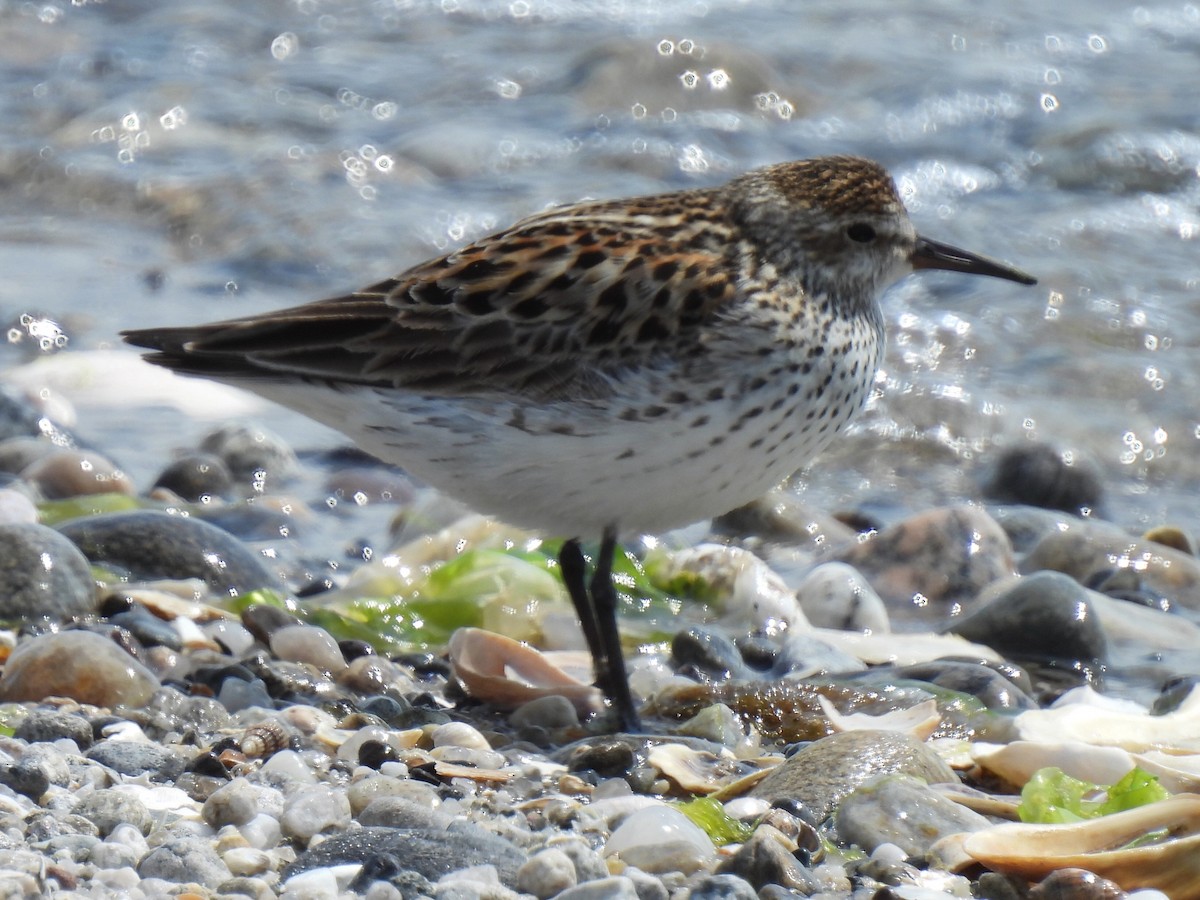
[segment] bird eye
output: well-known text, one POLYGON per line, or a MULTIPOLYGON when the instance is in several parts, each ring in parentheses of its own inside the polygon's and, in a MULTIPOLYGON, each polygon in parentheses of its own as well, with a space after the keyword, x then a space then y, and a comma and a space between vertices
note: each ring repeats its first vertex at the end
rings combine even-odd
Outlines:
POLYGON ((860 222, 850 225, 847 229, 846 234, 852 240, 859 243, 868 243, 872 241, 876 238, 876 230, 869 224, 860 222))

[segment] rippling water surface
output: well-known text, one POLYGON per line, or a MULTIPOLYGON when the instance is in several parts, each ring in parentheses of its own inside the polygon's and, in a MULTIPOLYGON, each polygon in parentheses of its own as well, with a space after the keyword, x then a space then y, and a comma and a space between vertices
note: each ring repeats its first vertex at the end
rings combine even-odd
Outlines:
MULTIPOLYGON (((1200 8, 1181 2, 835 2, 365 2, 59 2, 0 3, 0 273, 0 315, 12 330, 0 364, 8 368, 40 356, 115 346, 119 328, 209 320, 300 302, 365 284, 549 204, 715 183, 765 162, 835 152, 871 155, 892 169, 919 229, 931 236, 1010 260, 1041 278, 1036 288, 946 274, 907 279, 885 301, 891 340, 877 398, 838 452, 814 463, 803 491, 818 506, 864 506, 882 515, 971 496, 995 448, 1037 437, 1096 462, 1106 478, 1108 516, 1131 529, 1168 520, 1195 529, 1200 454, 1198 261, 1200 136, 1192 87, 1200 48, 1200 8)), ((136 386, 99 379, 79 405, 80 430, 146 485, 172 448, 191 444, 209 426, 138 403, 136 386)), ((299 447, 333 446, 339 439, 292 414, 264 407, 260 416, 299 447)))

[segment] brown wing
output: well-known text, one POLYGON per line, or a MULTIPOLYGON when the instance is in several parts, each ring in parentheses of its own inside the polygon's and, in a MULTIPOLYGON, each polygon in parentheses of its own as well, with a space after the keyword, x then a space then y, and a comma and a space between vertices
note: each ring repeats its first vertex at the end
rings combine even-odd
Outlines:
POLYGON ((550 211, 354 294, 257 316, 189 328, 141 330, 123 333, 129 342, 160 351, 147 359, 174 369, 220 377, 288 376, 396 387, 434 394, 520 394, 544 398, 603 393, 604 376, 653 358, 667 341, 686 337, 734 295, 735 286, 728 254, 733 241, 710 192, 690 192, 641 200, 589 204, 550 211))

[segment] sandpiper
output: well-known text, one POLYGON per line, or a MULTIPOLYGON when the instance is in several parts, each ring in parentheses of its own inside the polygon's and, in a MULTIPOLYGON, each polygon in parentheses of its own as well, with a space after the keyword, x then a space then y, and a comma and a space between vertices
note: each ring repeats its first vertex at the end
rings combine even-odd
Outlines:
POLYGON ((170 369, 243 387, 340 430, 362 447, 479 510, 511 523, 567 536, 604 535, 590 584, 578 541, 564 543, 560 567, 593 657, 598 681, 624 730, 639 728, 620 647, 611 565, 618 532, 656 532, 721 514, 754 499, 812 460, 861 407, 871 386, 884 344, 884 320, 878 301, 883 289, 915 269, 942 269, 1033 284, 1035 279, 1009 266, 917 235, 887 171, 865 158, 834 156, 778 164, 746 173, 722 186, 551 209, 367 288, 340 297, 214 324, 124 331, 126 341, 155 350, 146 359, 170 369))

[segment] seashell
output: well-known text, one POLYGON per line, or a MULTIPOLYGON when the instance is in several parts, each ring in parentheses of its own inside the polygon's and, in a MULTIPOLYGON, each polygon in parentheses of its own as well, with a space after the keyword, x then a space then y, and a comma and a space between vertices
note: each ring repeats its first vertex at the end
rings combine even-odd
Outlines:
POLYGON ((506 782, 514 778, 516 773, 514 769, 493 769, 477 767, 439 760, 435 762, 434 769, 438 776, 444 778, 462 778, 482 782, 506 782))
POLYGON ((1164 715, 1152 716, 1145 708, 1128 701, 1116 701, 1101 696, 1089 688, 1078 688, 1067 693, 1049 709, 1027 710, 1017 715, 1013 721, 1014 736, 1019 739, 1039 743, 1051 743, 1074 740, 1094 745, 1116 747, 1133 752, 1167 749, 1200 753, 1200 691, 1193 690, 1177 709, 1164 715))
POLYGON ((543 653, 527 645, 495 633, 475 628, 460 628, 450 637, 449 656, 455 677, 471 696, 503 708, 513 708, 543 696, 560 695, 569 699, 580 713, 590 715, 603 709, 602 694, 596 687, 569 674, 555 662, 564 660, 581 661, 587 659, 586 654, 574 653, 543 653))
POLYGON ((895 731, 909 734, 918 740, 924 741, 935 731, 941 720, 936 701, 932 699, 906 709, 892 710, 879 715, 864 713, 841 714, 826 697, 818 695, 817 700, 834 730, 839 732, 855 730, 895 731))
POLYGON ((885 633, 865 633, 816 628, 813 633, 823 641, 869 665, 889 665, 906 666, 951 657, 1002 662, 1004 658, 991 648, 952 634, 938 634, 929 632, 885 633))
POLYGON ((1128 891, 1143 888, 1159 889, 1174 900, 1200 900, 1200 795, 1186 794, 1131 810, 1080 822, 1060 825, 1004 824, 973 833, 960 846, 966 854, 989 869, 1038 881, 1058 869, 1079 868, 1092 872, 1128 891), (1130 842, 1161 830, 1167 837, 1152 844, 1128 847, 1130 842))
POLYGON ((980 742, 972 745, 969 752, 977 765, 1000 776, 1013 785, 1024 785, 1035 772, 1042 768, 1057 767, 1069 776, 1098 784, 1113 784, 1136 766, 1155 776, 1167 791, 1174 794, 1200 791, 1200 754, 1179 754, 1155 750, 1142 753, 1130 753, 1117 747, 1096 746, 1077 741, 1042 743, 1027 741, 1015 741, 1005 746, 980 742))
POLYGON ((243 734, 239 742, 240 750, 248 757, 255 757, 266 758, 290 746, 290 735, 288 731, 281 723, 274 721, 266 721, 249 726, 243 734))
POLYGON ((1058 870, 1030 890, 1029 895, 1030 900, 1124 900, 1129 895, 1115 883, 1086 870, 1070 868, 1058 870))
POLYGON ((683 790, 696 794, 706 795, 714 792, 730 782, 742 777, 749 768, 727 751, 718 754, 677 743, 667 743, 653 747, 647 755, 646 762, 683 790))

